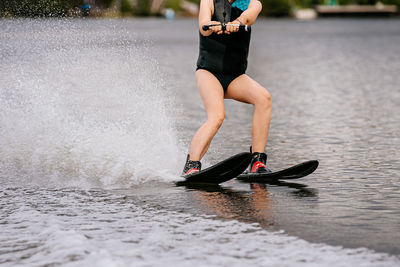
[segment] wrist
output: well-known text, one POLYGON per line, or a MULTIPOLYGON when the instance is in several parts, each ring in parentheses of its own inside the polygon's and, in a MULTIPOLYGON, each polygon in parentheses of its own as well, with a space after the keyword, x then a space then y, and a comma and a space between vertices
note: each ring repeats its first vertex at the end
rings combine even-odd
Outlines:
POLYGON ((236 19, 234 20, 238 22, 239 22, 240 26, 241 25, 245 24, 242 22, 243 21, 238 18, 236 19))
POLYGON ((237 18, 241 23, 241 25, 246 25, 248 24, 248 20, 246 15, 242 14, 237 18))

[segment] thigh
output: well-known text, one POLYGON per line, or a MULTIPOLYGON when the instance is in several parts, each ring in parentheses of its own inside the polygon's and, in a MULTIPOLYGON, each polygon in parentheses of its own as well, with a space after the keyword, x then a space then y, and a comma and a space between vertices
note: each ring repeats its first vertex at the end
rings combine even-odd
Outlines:
POLYGON ((223 118, 225 114, 224 101, 224 92, 222 87, 220 83, 216 77, 211 73, 206 70, 200 69, 196 71, 196 79, 199 91, 205 107, 207 114, 208 118, 218 117, 223 118))
POLYGON ((258 100, 266 98, 264 97, 269 97, 268 91, 258 83, 245 74, 242 74, 232 81, 227 89, 225 94, 225 98, 229 99, 233 99, 242 102, 250 104, 255 104, 258 100))

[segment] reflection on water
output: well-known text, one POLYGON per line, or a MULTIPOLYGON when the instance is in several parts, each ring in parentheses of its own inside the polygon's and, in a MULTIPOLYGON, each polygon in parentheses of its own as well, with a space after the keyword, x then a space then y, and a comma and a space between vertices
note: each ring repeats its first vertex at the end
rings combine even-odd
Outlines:
MULTIPOLYGON (((268 89, 272 96, 272 120, 267 149, 269 167, 273 170, 278 170, 306 160, 317 159, 321 164, 314 174, 298 180, 318 192, 317 196, 307 197, 308 191, 277 185, 267 185, 272 205, 274 224, 272 228, 283 229, 287 232, 305 239, 350 247, 366 246, 377 250, 399 254, 400 224, 400 133, 399 129, 400 113, 400 61, 397 57, 400 53, 400 20, 341 20, 330 19, 308 22, 299 22, 287 20, 258 20, 253 29, 249 60, 248 74, 268 89)), ((159 34, 157 40, 176 38, 175 46, 169 47, 171 52, 160 56, 168 74, 175 76, 167 81, 172 88, 177 88, 177 98, 183 106, 182 112, 177 114, 180 137, 186 144, 206 115, 193 78, 195 61, 197 54, 197 37, 184 27, 179 32, 159 34), (167 65, 173 58, 175 63, 172 71, 167 65), (186 60, 193 57, 192 62, 186 60)), ((235 153, 248 150, 251 138, 251 117, 253 110, 251 106, 226 100, 226 118, 205 159, 213 163, 235 153)), ((238 191, 250 191, 242 184, 227 183, 226 186, 238 191)), ((165 45, 157 44, 160 49, 165 45)))
MULTIPOLYGON (((196 202, 197 207, 201 210, 209 214, 214 214, 221 218, 228 219, 235 219, 243 222, 258 223, 264 227, 275 226, 274 215, 274 202, 266 184, 256 183, 248 183, 248 191, 244 190, 237 191, 231 188, 226 188, 216 185, 193 185, 185 187, 189 190, 192 190, 191 195, 196 202)), ((290 195, 299 199, 313 197, 317 202, 317 190, 309 188, 303 184, 290 182, 276 181, 267 184, 276 186, 284 186, 290 188, 297 189, 290 192, 290 195)))
POLYGON ((199 191, 193 194, 193 197, 197 202, 200 208, 205 208, 207 211, 227 219, 236 219, 248 222, 260 222, 261 224, 272 225, 274 224, 271 202, 271 200, 268 195, 268 191, 260 187, 254 187, 251 194, 231 191, 228 190, 224 192, 203 192, 199 191))
MULTIPOLYGON (((273 104, 271 128, 267 151, 269 155, 268 166, 275 171, 311 159, 320 160, 320 166, 314 174, 296 181, 254 185, 230 181, 217 188, 189 189, 172 186, 182 168, 189 141, 206 116, 197 90, 194 75, 198 46, 197 22, 193 20, 164 21, 155 19, 113 20, 65 20, 0 20, 1 28, 6 33, 0 35, 1 143, 1 183, 19 190, 2 190, 5 210, 4 220, 10 221, 4 234, 10 245, 10 250, 14 249, 12 238, 22 232, 13 228, 14 223, 23 221, 27 231, 21 239, 40 233, 52 226, 49 236, 44 232, 45 241, 62 240, 77 231, 75 238, 83 242, 81 253, 99 250, 79 232, 89 224, 91 228, 102 226, 94 240, 117 237, 116 243, 125 241, 126 233, 137 233, 143 240, 128 239, 139 252, 126 258, 143 257, 154 259, 168 247, 169 237, 186 238, 183 247, 187 247, 199 226, 203 230, 238 223, 231 219, 258 223, 268 230, 280 230, 305 240, 349 247, 364 247, 400 255, 400 237, 400 130, 400 74, 400 20, 321 20, 303 23, 289 20, 258 20, 253 29, 248 74, 271 91, 273 104), (63 190, 48 191, 49 183, 56 187, 66 187, 71 183, 77 187, 110 185, 127 190, 121 192, 131 197, 118 197, 112 204, 106 201, 114 196, 101 193, 97 198, 73 187, 62 198, 57 194, 63 190), (186 218, 205 213, 225 218, 224 222, 216 220, 186 226, 186 218), (158 231, 159 237, 153 239, 154 219, 158 220, 160 229, 166 226, 171 236, 158 231), (154 160, 161 165, 158 174, 154 175, 154 160), (161 242, 161 249, 155 253, 152 246, 161 242), (57 212, 63 205, 65 209, 59 217, 57 212), (179 235, 174 232, 175 226, 182 230, 179 235), (32 186, 45 188, 41 191, 33 190, 32 186), (29 223, 32 216, 39 224, 29 223)), ((252 106, 226 101, 226 118, 204 161, 205 166, 237 153, 247 151, 250 144, 252 106)), ((259 238, 258 244, 264 244, 265 230, 240 243, 245 258, 254 249, 241 245, 259 238)), ((75 247, 67 244, 66 250, 73 255, 75 247)), ((114 249, 114 244, 106 242, 103 248, 114 249)), ((44 255, 54 243, 45 243, 44 255)), ((238 229, 248 229, 250 224, 239 224, 238 229)), ((240 240, 243 236, 234 234, 230 240, 240 240)), ((304 254, 296 246, 295 253, 304 254)), ((215 243, 207 248, 214 251, 215 243)), ((264 250, 255 255, 266 255, 264 250)))

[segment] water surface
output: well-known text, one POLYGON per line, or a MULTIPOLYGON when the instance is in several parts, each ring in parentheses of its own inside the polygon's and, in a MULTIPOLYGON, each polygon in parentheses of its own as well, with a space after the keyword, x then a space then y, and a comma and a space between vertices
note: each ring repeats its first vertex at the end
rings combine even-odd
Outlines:
MULTIPOLYGON (((269 165, 274 171, 308 159, 318 159, 321 165, 314 174, 298 180, 252 186, 232 180, 218 187, 194 188, 175 187, 173 182, 178 179, 191 138, 206 116, 193 78, 199 43, 195 20, 186 19, 169 21, 157 19, 97 20, 1 20, 0 65, 0 119, 1 239, 0 262, 6 265, 79 265, 86 264, 127 266, 132 265, 187 265, 191 264, 226 265, 254 264, 258 266, 294 265, 399 266, 400 164, 400 93, 399 88, 400 20, 321 20, 306 22, 287 20, 259 20, 253 28, 248 74, 270 91, 273 103, 271 129, 267 149, 269 165)), ((228 100, 226 104, 227 117, 204 160, 206 166, 238 152, 247 151, 250 144, 252 106, 228 100)))

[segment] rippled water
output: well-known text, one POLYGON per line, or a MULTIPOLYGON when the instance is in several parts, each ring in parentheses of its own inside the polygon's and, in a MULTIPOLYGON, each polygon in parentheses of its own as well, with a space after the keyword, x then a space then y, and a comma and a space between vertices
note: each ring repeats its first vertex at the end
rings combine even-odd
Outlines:
MULTIPOLYGON (((165 21, 156 19, 100 20, 0 20, 0 177, 1 185, 0 210, 0 265, 72 265, 93 264, 98 266, 185 265, 193 264, 224 265, 290 266, 295 265, 314 266, 394 266, 399 265, 400 169, 400 117, 399 62, 400 20, 322 20, 307 22, 284 20, 259 20, 253 28, 248 74, 270 90, 273 101, 271 131, 267 149, 270 167, 275 170, 309 159, 319 159, 320 167, 313 175, 296 181, 251 186, 232 180, 219 187, 193 189, 174 186, 182 167, 189 141, 205 116, 194 78, 194 67, 197 57, 196 20, 165 21)), ((207 166, 234 153, 249 150, 252 106, 226 101, 227 117, 203 163, 207 166)))

